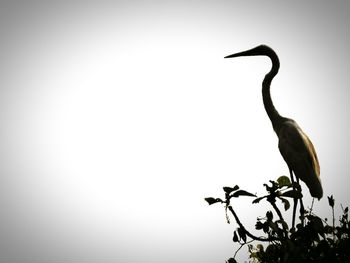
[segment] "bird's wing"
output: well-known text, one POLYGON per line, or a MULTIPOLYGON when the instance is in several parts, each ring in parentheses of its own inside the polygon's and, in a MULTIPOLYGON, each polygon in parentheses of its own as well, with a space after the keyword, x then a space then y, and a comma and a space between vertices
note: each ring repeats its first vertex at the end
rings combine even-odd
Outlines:
POLYGON ((281 129, 278 135, 279 139, 279 148, 282 155, 284 159, 288 165, 290 169, 292 169, 296 176, 306 183, 313 197, 314 196, 320 198, 322 197, 322 188, 319 177, 320 173, 320 168, 316 152, 312 143, 308 137, 295 122, 287 122, 281 129))
POLYGON ((298 126, 286 123, 280 130, 278 135, 279 139, 279 147, 283 157, 286 157, 290 162, 292 158, 293 159, 298 159, 302 157, 303 159, 308 161, 311 165, 312 160, 310 152, 306 146, 304 137, 306 136, 300 129, 298 126))
POLYGON ((314 169, 317 176, 320 176, 320 168, 318 159, 314 146, 308 136, 299 128, 299 132, 302 138, 307 149, 311 159, 312 159, 312 164, 314 169))

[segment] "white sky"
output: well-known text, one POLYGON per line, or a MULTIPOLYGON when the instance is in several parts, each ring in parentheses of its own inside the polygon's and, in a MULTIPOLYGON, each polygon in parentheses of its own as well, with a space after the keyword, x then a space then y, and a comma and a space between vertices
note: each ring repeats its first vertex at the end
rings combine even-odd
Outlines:
MULTIPOLYGON (((110 3, 102 1, 83 3, 58 1, 54 2, 25 1, 0 4, 1 56, 0 118, 1 168, 1 262, 165 262, 221 262, 233 255, 236 248, 231 240, 235 225, 226 225, 223 207, 207 207, 204 197, 221 195, 221 186, 239 185, 246 190, 263 194, 262 184, 289 172, 277 149, 277 140, 263 106, 261 96, 261 81, 271 65, 267 58, 242 58, 223 60, 224 56, 264 43, 274 48, 280 57, 281 69, 272 86, 272 96, 279 113, 296 120, 313 141, 320 159, 324 196, 334 194, 337 204, 349 205, 347 170, 349 152, 349 132, 348 49, 349 5, 337 1, 326 5, 317 1, 293 3, 230 1, 130 1, 110 3)), ((249 228, 254 227, 255 219, 266 211, 264 205, 252 206, 249 200, 238 200, 235 208, 249 228)), ((315 210, 326 217, 330 216, 326 198, 315 204, 315 210)), ((239 259, 246 260, 246 249, 242 249, 239 259)), ((312 203, 305 187, 306 205, 312 203)))

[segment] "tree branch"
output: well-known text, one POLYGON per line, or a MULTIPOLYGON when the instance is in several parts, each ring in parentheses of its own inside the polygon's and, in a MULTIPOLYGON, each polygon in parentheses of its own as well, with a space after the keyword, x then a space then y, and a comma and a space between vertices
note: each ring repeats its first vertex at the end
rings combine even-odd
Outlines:
POLYGON ((270 202, 274 209, 278 215, 280 219, 280 220, 284 221, 284 219, 280 211, 276 205, 275 202, 270 202))
POLYGON ((271 242, 279 239, 276 238, 264 238, 258 237, 252 234, 246 230, 246 229, 240 221, 237 215, 233 209, 232 206, 228 206, 228 208, 233 215, 237 223, 240 227, 246 234, 246 235, 255 240, 265 242, 271 242))

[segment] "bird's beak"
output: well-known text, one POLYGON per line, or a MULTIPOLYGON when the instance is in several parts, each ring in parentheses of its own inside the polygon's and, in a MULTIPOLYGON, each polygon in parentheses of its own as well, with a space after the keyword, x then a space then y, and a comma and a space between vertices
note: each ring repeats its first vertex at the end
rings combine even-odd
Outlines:
POLYGON ((254 49, 252 49, 245 51, 241 52, 226 56, 223 58, 231 58, 235 57, 248 56, 252 56, 257 55, 257 54, 254 49))
POLYGON ((230 55, 229 55, 224 58, 229 58, 245 56, 253 56, 262 55, 266 55, 267 48, 268 50, 269 48, 267 46, 261 45, 254 48, 244 51, 230 55))
POLYGON ((229 55, 224 57, 225 58, 231 58, 243 56, 247 56, 246 51, 242 52, 241 52, 229 55))

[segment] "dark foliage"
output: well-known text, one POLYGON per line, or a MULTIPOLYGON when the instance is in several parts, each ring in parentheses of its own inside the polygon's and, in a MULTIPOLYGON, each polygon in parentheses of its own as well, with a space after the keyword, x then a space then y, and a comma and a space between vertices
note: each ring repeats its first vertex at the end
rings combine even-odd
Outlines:
MULTIPOLYGON (((328 203, 332 212, 332 223, 329 224, 327 218, 323 220, 314 213, 312 209, 301 211, 298 224, 294 227, 289 227, 276 203, 279 200, 278 204, 283 206, 285 211, 290 208, 290 200, 302 199, 301 189, 299 185, 292 185, 288 177, 283 176, 274 181, 270 181, 270 185, 264 184, 268 195, 255 198, 252 203, 256 204, 265 199, 272 207, 273 211, 278 215, 275 219, 272 211, 267 211, 263 218, 258 218, 254 229, 262 232, 262 236, 256 236, 246 229, 238 217, 231 203, 233 198, 237 198, 243 196, 256 197, 254 194, 240 189, 237 185, 233 187, 224 187, 225 198, 204 198, 211 205, 217 203, 221 203, 225 205, 226 217, 229 224, 229 219, 228 210, 232 214, 238 226, 233 233, 233 242, 238 243, 240 246, 236 252, 245 245, 248 246, 248 251, 250 259, 254 262, 265 263, 324 263, 328 262, 337 263, 345 263, 350 262, 350 224, 348 216, 348 207, 342 209, 342 215, 339 220, 339 224, 335 226, 334 209, 335 201, 332 195, 328 197, 328 203), (264 242, 264 245, 260 243, 255 246, 251 244, 254 241, 264 242)), ((228 263, 236 263, 235 255, 226 261, 228 263)))

